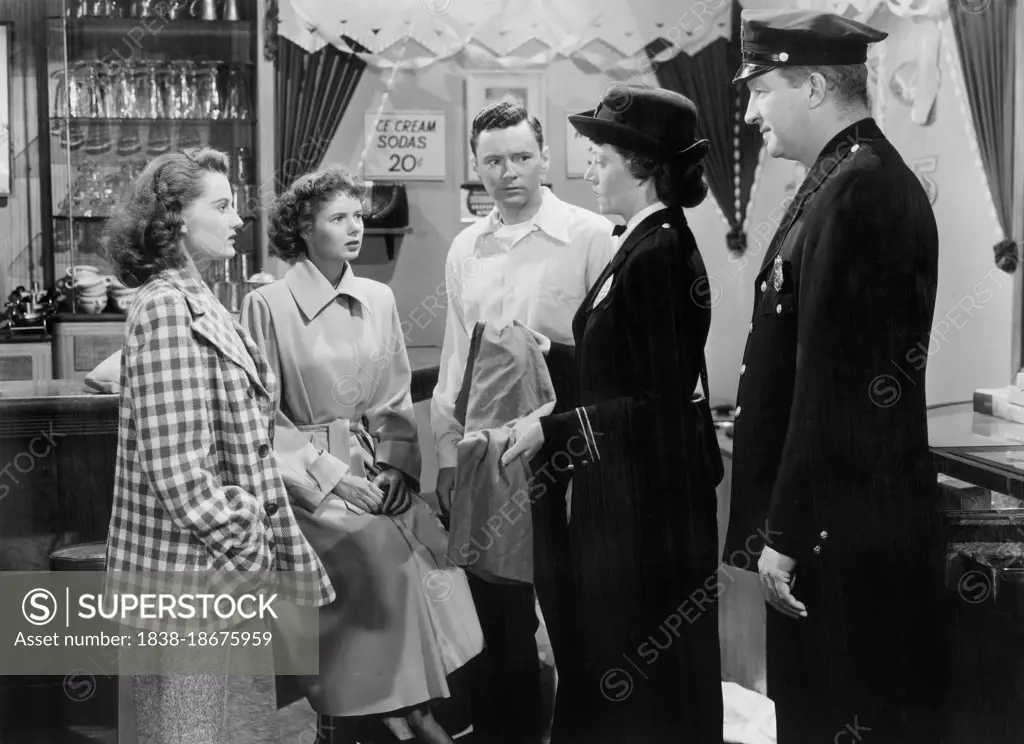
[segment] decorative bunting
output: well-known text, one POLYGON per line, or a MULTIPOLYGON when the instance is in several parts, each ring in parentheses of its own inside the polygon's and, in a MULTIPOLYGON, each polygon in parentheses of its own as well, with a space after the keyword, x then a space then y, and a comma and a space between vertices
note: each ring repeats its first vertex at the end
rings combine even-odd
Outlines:
POLYGON ((670 5, 658 0, 522 0, 475 0, 459 3, 436 0, 391 0, 385 14, 373 3, 339 3, 334 0, 279 0, 280 33, 311 53, 328 44, 358 55, 367 63, 381 68, 400 64, 406 68, 420 68, 458 54, 469 54, 508 69, 547 65, 559 58, 582 56, 606 72, 639 55, 654 41, 668 42, 656 61, 662 61, 682 52, 693 55, 718 38, 730 38, 729 14, 732 0, 686 0, 670 5), (328 32, 345 20, 344 38, 328 32), (354 40, 362 48, 352 49, 346 39, 354 40))

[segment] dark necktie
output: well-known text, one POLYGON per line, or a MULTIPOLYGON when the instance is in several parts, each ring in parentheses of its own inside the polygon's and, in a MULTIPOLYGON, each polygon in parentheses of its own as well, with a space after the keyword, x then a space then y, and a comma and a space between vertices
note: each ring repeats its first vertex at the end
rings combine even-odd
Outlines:
POLYGON ((615 237, 621 236, 626 230, 626 225, 613 225, 612 235, 615 237))

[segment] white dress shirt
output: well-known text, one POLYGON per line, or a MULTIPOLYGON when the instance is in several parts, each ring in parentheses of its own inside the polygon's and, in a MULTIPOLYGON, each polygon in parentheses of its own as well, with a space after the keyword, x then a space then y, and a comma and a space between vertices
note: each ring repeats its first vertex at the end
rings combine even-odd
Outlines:
POLYGON ((455 401, 462 383, 473 328, 479 320, 501 328, 517 321, 557 343, 573 344, 571 322, 584 297, 612 257, 616 246, 611 223, 605 217, 559 200, 550 190, 544 187, 541 207, 531 221, 521 225, 503 226, 496 208, 486 217, 466 228, 454 239, 446 261, 445 283, 448 300, 447 318, 438 381, 431 403, 431 420, 441 468, 456 466, 456 446, 464 433, 454 416, 455 401))

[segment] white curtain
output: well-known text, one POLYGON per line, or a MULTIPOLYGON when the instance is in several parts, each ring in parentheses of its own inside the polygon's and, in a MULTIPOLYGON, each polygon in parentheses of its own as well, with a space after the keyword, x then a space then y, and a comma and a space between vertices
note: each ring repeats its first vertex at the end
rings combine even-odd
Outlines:
POLYGON ((714 40, 730 37, 730 0, 538 0, 388 0, 376 3, 329 0, 280 0, 280 34, 312 53, 330 43, 347 52, 353 51, 344 39, 352 39, 364 49, 357 52, 368 64, 379 67, 417 68, 461 54, 476 66, 519 68, 546 66, 559 57, 579 57, 603 71, 630 66, 651 42, 662 38, 673 44, 658 57, 667 59, 682 51, 692 56, 714 40))

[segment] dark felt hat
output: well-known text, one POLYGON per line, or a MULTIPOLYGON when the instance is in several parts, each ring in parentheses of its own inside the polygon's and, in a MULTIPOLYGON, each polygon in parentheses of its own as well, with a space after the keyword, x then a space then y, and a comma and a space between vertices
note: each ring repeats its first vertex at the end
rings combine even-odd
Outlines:
POLYGON ((887 34, 862 23, 836 14, 797 10, 744 10, 741 15, 741 52, 743 64, 733 79, 734 84, 742 82, 782 66, 833 66, 866 63, 868 45, 886 39, 887 34))
POLYGON ((697 110, 693 102, 681 94, 662 88, 650 88, 613 83, 606 90, 597 108, 567 117, 575 129, 590 140, 656 159, 675 161, 685 166, 699 161, 707 152, 708 141, 697 137, 697 110))

